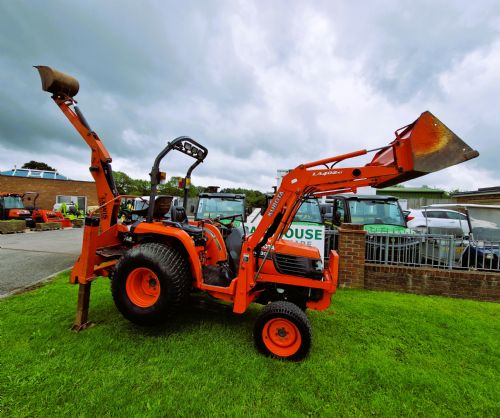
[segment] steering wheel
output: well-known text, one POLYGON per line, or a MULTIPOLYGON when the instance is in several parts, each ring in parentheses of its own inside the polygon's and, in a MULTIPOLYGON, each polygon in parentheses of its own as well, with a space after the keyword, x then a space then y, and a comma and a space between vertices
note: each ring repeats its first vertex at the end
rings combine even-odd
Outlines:
POLYGON ((233 215, 222 217, 217 217, 212 219, 208 218, 200 220, 202 221, 202 222, 214 225, 217 224, 218 227, 222 227, 228 229, 229 229, 232 224, 237 217, 242 217, 242 215, 240 214, 235 214, 237 215, 233 215), (223 220, 227 220, 231 218, 231 222, 227 225, 222 223, 221 221, 223 220))
POLYGON ((238 217, 242 217, 242 215, 240 214, 237 214, 228 216, 222 217, 220 217, 214 218, 214 221, 218 221, 231 219, 232 221, 232 222, 238 217))
POLYGON ((234 214, 236 215, 231 215, 227 216, 214 218, 213 221, 217 223, 222 227, 227 229, 231 229, 236 218, 242 218, 243 221, 243 216, 240 214, 234 214), (229 220, 231 221, 227 224, 220 222, 224 220, 229 220))

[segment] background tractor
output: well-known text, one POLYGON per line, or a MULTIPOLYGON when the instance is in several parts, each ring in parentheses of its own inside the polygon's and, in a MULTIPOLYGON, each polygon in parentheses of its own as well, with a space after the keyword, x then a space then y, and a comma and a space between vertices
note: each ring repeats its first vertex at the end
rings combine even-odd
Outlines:
POLYGON ((31 215, 31 211, 25 207, 23 200, 24 194, 16 193, 0 192, 0 220, 22 220, 26 221, 26 226, 30 227, 34 227, 34 222, 31 215))

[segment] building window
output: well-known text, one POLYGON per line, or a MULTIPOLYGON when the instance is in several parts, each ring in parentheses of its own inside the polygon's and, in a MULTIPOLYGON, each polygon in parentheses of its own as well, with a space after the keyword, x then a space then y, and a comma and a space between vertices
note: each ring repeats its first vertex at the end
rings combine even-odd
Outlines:
POLYGON ((87 197, 85 196, 75 196, 57 195, 56 199, 56 203, 77 204, 79 209, 84 211, 85 213, 87 209, 87 197))

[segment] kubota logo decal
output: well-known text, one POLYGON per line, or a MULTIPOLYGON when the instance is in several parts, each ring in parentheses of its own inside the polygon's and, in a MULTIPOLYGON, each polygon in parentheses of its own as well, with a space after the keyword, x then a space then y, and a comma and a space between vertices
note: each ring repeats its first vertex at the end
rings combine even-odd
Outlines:
POLYGON ((284 194, 284 192, 279 192, 271 205, 271 207, 268 213, 268 216, 272 216, 278 205, 284 194))

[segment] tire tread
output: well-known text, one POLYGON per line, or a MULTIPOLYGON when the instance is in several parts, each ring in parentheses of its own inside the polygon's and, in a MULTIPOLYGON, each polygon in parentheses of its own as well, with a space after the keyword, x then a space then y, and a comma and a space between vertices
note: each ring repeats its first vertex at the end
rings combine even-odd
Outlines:
POLYGON ((119 311, 128 319, 135 323, 143 325, 157 324, 170 315, 176 312, 185 304, 191 289, 191 280, 189 263, 175 247, 159 243, 150 242, 133 247, 120 259, 116 266, 111 285, 113 299, 119 311), (159 275, 162 288, 166 287, 164 301, 157 306, 145 309, 131 309, 125 290, 125 283, 129 272, 141 263, 145 264, 149 267, 153 267, 159 275))
POLYGON ((260 352, 268 356, 286 360, 299 361, 306 357, 310 349, 312 338, 312 327, 304 311, 299 308, 296 304, 288 301, 276 301, 265 306, 260 313, 255 323, 254 330, 254 339, 257 347, 260 352), (262 331, 266 323, 271 319, 277 317, 282 317, 293 321, 300 331, 302 340, 302 344, 298 351, 293 355, 289 357, 281 357, 274 354, 267 349, 262 340, 262 331))

